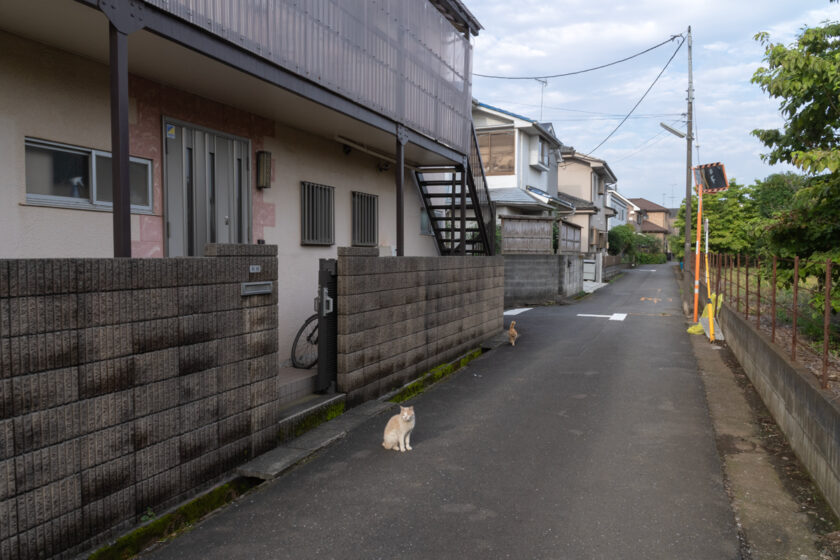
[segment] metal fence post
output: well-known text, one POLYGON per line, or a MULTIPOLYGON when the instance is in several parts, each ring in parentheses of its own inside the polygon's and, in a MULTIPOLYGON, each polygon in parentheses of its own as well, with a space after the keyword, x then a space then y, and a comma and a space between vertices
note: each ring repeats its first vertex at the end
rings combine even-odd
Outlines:
POLYGON ((756 279, 757 283, 756 302, 756 327, 760 330, 761 308, 761 277, 760 258, 757 257, 756 262, 756 279))
POLYGON ((795 256, 794 260, 793 293, 792 341, 791 350, 791 357, 794 362, 796 359, 797 330, 798 310, 798 295, 799 273, 799 256, 795 256))
POLYGON ((777 256, 773 255, 772 276, 772 288, 771 311, 771 342, 775 342, 776 318, 776 300, 777 272, 777 256))
POLYGON ((749 283, 750 279, 749 272, 750 272, 749 265, 750 260, 748 254, 745 257, 745 317, 748 321, 750 308, 749 309, 750 297, 750 287, 749 283))
POLYGON ((737 256, 736 275, 736 311, 740 313, 740 265, 741 259, 740 252, 737 256))
POLYGON ((830 325, 831 301, 831 274, 832 262, 830 257, 826 261, 826 265, 824 315, 823 350, 822 379, 822 386, 824 389, 828 388, 828 361, 829 347, 830 325))

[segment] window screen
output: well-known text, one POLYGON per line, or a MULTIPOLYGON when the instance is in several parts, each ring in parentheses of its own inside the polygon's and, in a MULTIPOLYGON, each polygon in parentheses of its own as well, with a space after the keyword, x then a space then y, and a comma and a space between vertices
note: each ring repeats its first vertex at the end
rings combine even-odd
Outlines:
POLYGON ((378 243, 378 196, 360 192, 352 192, 352 245, 357 246, 376 246, 378 243))
POLYGON ((334 245, 334 187, 306 182, 301 182, 301 245, 334 245))

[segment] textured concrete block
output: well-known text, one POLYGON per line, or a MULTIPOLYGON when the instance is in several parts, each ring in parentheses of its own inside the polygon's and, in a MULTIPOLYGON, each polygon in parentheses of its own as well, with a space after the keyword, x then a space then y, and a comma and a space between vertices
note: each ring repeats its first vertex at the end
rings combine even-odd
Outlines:
POLYGON ((179 442, 178 438, 173 438, 145 448, 137 451, 135 455, 135 460, 136 476, 138 481, 147 479, 159 473, 175 468, 179 465, 179 442))
POLYGON ((7 298, 10 296, 9 283, 9 261, 4 259, 0 260, 0 298, 7 298))
POLYGON ((126 424, 107 429, 80 437, 79 445, 80 449, 80 466, 82 470, 104 463, 129 454, 133 451, 133 425, 126 424))
POLYGON ((52 445, 74 438, 79 434, 79 403, 71 403, 54 408, 17 417, 12 420, 14 424, 15 454, 21 454, 52 445))
POLYGON ((125 456, 81 472, 81 494, 82 504, 86 505, 100 500, 106 497, 132 487, 135 479, 133 456, 125 456))
POLYGON ((133 424, 133 449, 138 450, 159 443, 168 439, 176 437, 180 432, 180 414, 177 408, 171 408, 136 419, 133 424))
POLYGON ((80 478, 77 474, 19 495, 14 499, 17 505, 18 525, 18 531, 22 532, 42 524, 81 507, 81 489, 80 478))
POLYGON ((133 355, 135 383, 139 385, 179 376, 179 348, 169 348, 167 349, 146 353, 133 355))
POLYGON ((129 389, 135 385, 135 361, 132 356, 85 364, 71 370, 78 371, 78 398, 84 399, 129 389))
POLYGON ((184 403, 206 398, 217 394, 217 369, 211 369, 200 372, 183 376, 178 379, 179 385, 179 402, 184 403))
POLYGON ((208 398, 179 405, 180 415, 181 413, 179 424, 181 429, 181 433, 201 428, 215 423, 218 419, 218 396, 215 395, 208 398))
POLYGON ((15 459, 5 459, 0 461, 0 501, 6 500, 14 496, 17 492, 15 465, 15 459))
POLYGON ((137 517, 142 516, 149 507, 154 511, 160 511, 166 508, 163 504, 170 504, 180 493, 181 485, 180 468, 176 466, 157 475, 140 479, 135 486, 135 504, 134 512, 137 517))
POLYGON ((11 390, 8 396, 13 399, 12 403, 14 415, 21 415, 70 403, 78 399, 79 395, 78 380, 78 369, 73 367, 16 377, 10 380, 11 390))
POLYGON ((224 445, 238 441, 244 441, 247 443, 251 433, 251 414, 249 410, 241 413, 231 415, 219 420, 217 425, 219 445, 224 445))
POLYGON ((6 500, 0 500, 0 541, 6 540, 17 535, 18 531, 17 502, 15 499, 10 499, 6 500))
POLYGON ((37 488, 71 476, 78 473, 80 454, 79 439, 75 439, 31 452, 17 455, 14 460, 14 474, 15 487, 18 493, 28 492, 37 488))
MULTIPOLYGON (((199 371, 210 369, 220 363, 218 358, 219 348, 219 341, 211 341, 203 343, 187 346, 181 346, 179 349, 179 371, 181 375, 185 375, 199 371)), ((230 342, 225 340, 226 350, 230 342)))
POLYGON ((0 460, 12 459, 15 455, 14 420, 11 419, 7 420, 0 420, 0 460))
POLYGON ((128 390, 83 400, 78 403, 78 409, 80 428, 80 433, 90 433, 126 423, 134 417, 134 405, 133 390, 128 390))
POLYGON ((152 383, 140 386, 134 388, 134 412, 136 417, 140 417, 167 409, 177 407, 179 400, 179 382, 178 378, 171 378, 156 383, 152 383))
POLYGON ((212 451, 184 464, 180 466, 181 474, 181 490, 186 492, 194 489, 212 481, 221 475, 218 451, 212 451))
POLYGON ((179 459, 182 464, 217 450, 219 445, 217 425, 213 424, 181 435, 179 439, 179 459))
POLYGON ((102 499, 85 505, 82 509, 82 515, 89 535, 96 535, 119 525, 123 522, 133 522, 135 514, 135 486, 127 488, 108 495, 102 499))

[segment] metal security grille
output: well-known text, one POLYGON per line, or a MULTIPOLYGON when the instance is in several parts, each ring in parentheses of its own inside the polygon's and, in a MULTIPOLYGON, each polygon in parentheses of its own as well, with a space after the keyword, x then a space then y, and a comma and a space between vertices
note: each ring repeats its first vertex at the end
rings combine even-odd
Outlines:
POLYGON ((301 245, 334 245, 334 187, 306 182, 301 182, 301 245))
POLYGON ((352 194, 352 246, 376 246, 378 243, 378 196, 354 191, 352 194))

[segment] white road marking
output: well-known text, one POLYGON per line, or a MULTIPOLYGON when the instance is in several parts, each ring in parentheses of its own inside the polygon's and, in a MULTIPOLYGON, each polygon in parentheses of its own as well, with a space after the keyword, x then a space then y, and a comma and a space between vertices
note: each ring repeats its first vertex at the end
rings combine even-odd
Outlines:
POLYGON ((515 308, 517 309, 513 309, 504 311, 503 315, 507 316, 510 315, 517 315, 529 310, 533 308, 515 308))
POLYGON ((637 271, 642 272, 656 272, 656 269, 637 269, 637 271))
POLYGON ((612 321, 624 321, 628 315, 625 313, 614 313, 610 315, 594 314, 576 314, 580 317, 585 317, 606 318, 612 321))

